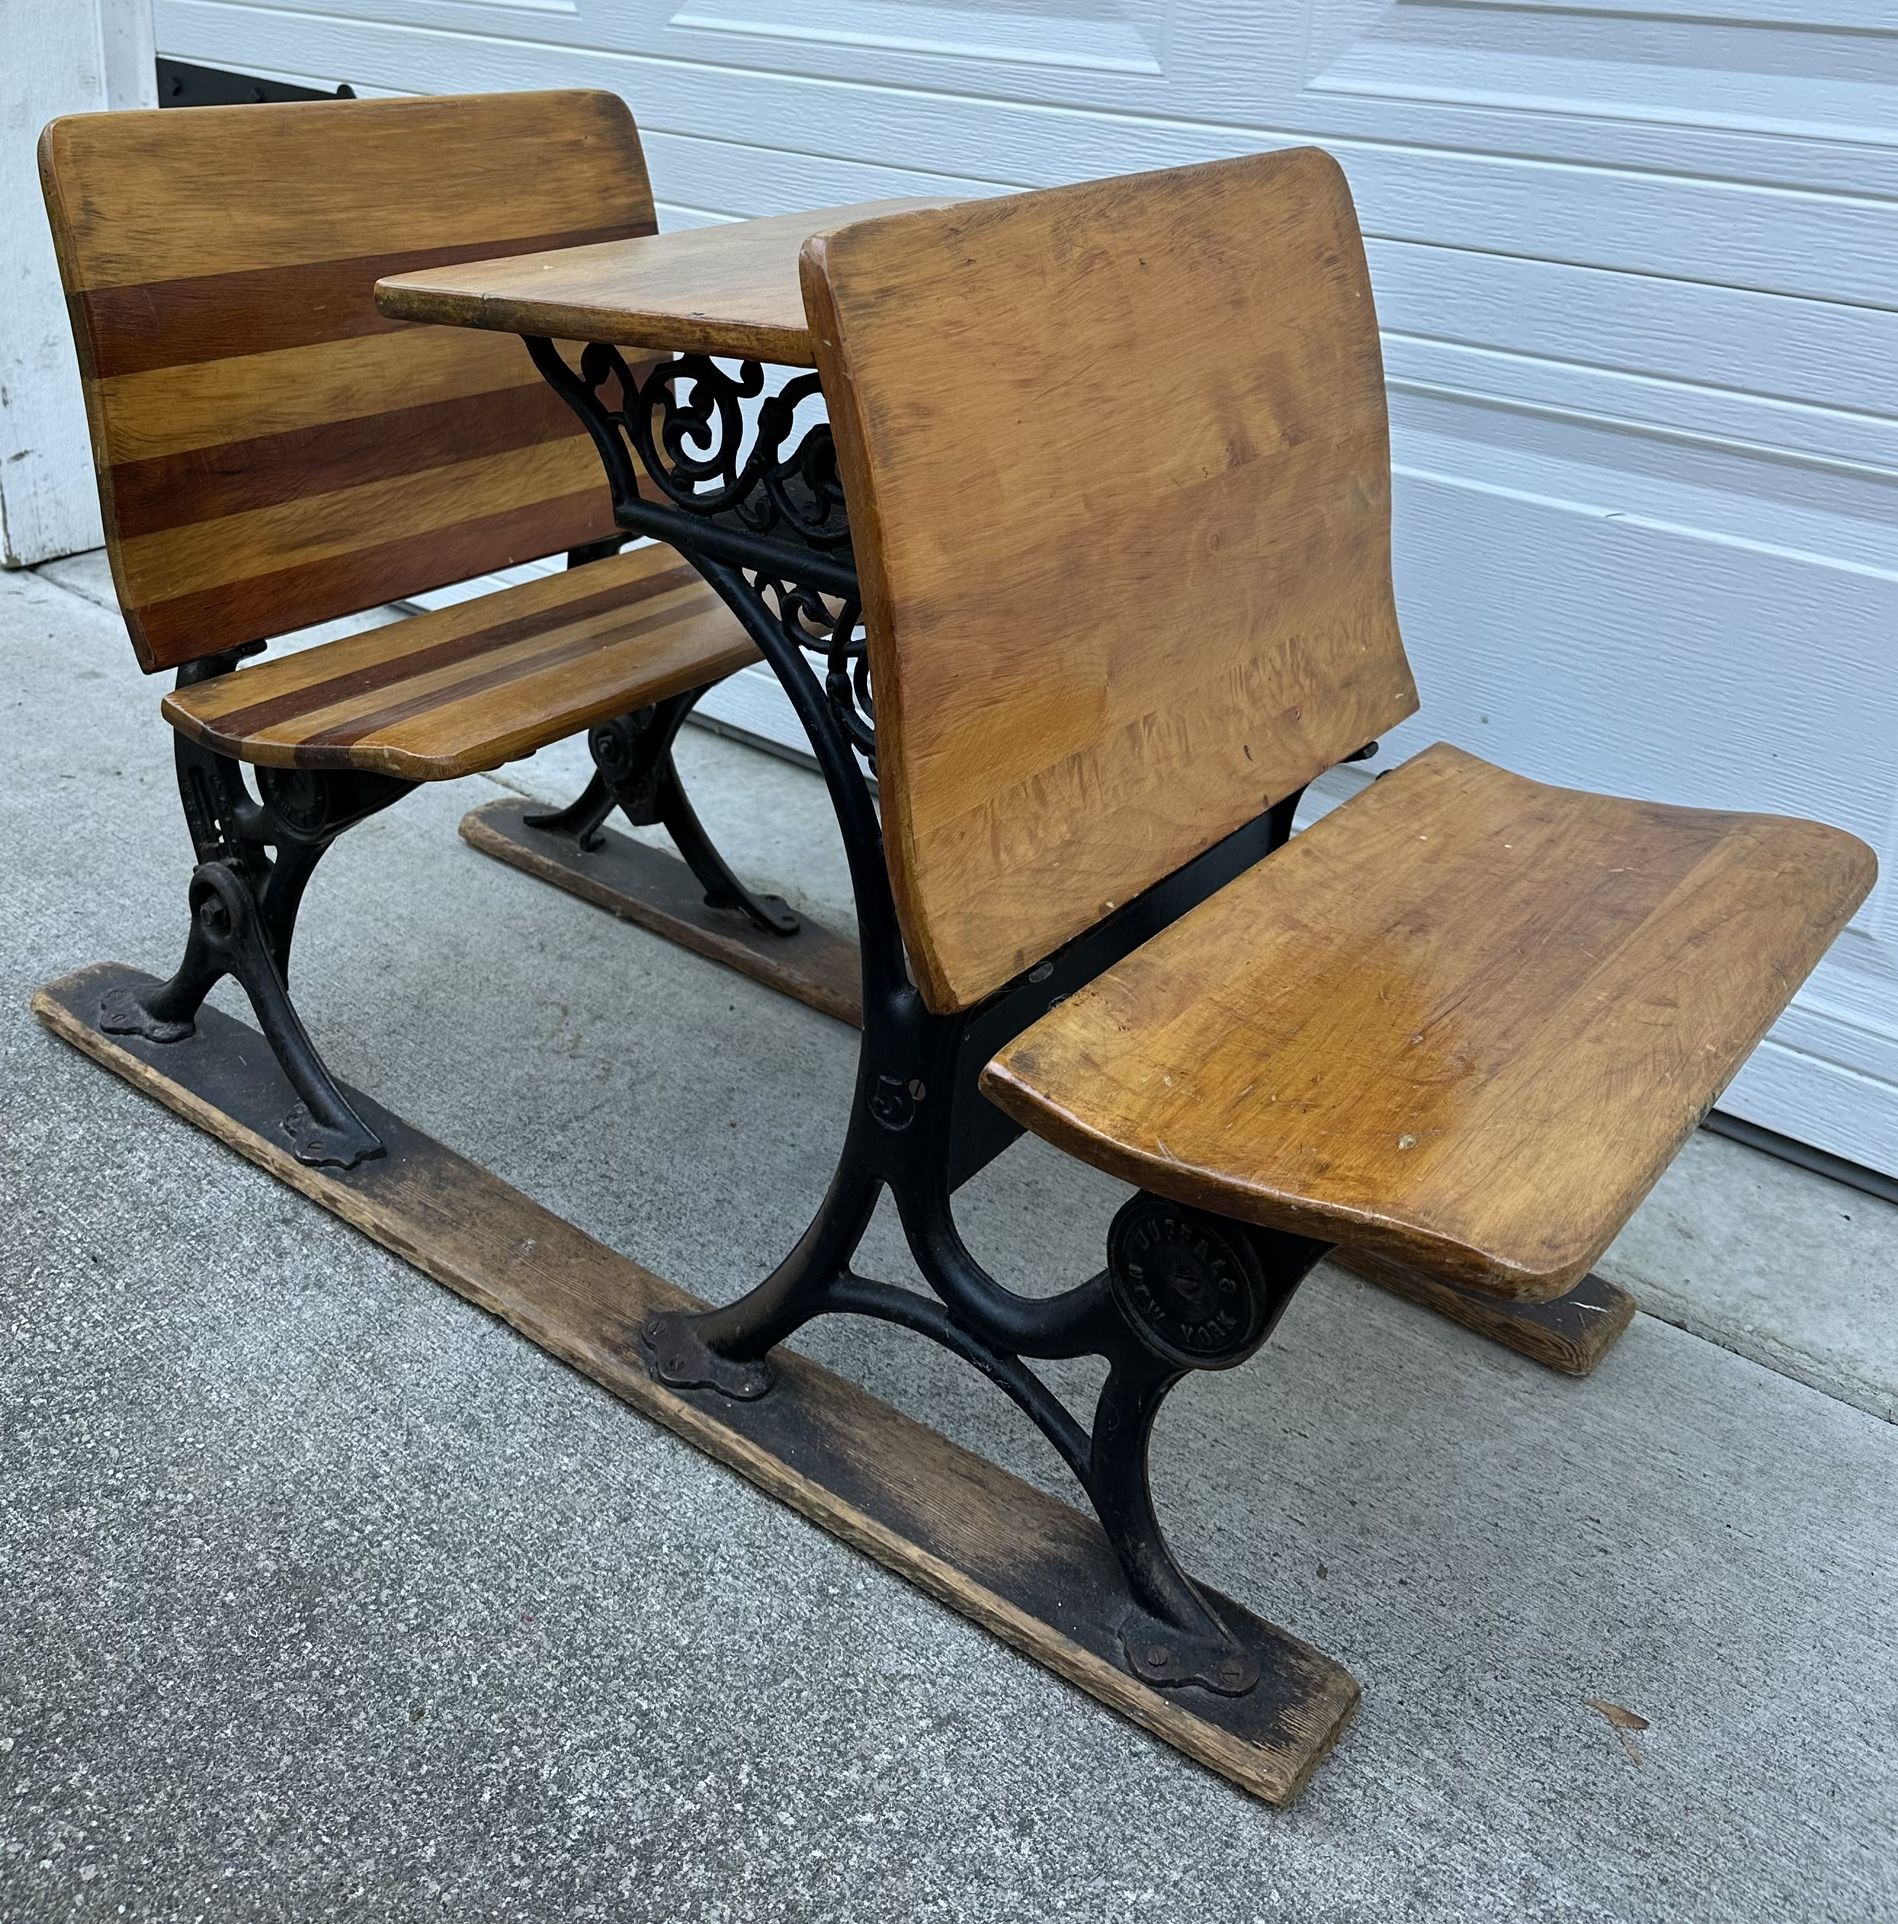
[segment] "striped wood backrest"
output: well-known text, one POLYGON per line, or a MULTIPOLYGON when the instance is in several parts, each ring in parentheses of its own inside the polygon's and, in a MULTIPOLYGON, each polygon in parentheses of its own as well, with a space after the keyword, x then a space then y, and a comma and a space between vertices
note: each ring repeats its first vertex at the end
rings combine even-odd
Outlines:
POLYGON ((966 1008, 1412 712, 1417 704, 1391 594, 1389 444, 1379 342, 1359 228, 1343 174, 1321 151, 1305 149, 884 217, 813 238, 803 250, 804 293, 849 497, 871 657, 884 828, 897 904, 919 988, 936 1010, 966 1008))
POLYGON ((150 672, 612 534, 607 490, 592 445, 510 335, 388 322, 373 306, 374 281, 392 271, 654 232, 651 194, 632 117, 613 94, 568 92, 110 113, 56 119, 41 136, 40 166, 78 350, 111 563, 138 660, 150 672))

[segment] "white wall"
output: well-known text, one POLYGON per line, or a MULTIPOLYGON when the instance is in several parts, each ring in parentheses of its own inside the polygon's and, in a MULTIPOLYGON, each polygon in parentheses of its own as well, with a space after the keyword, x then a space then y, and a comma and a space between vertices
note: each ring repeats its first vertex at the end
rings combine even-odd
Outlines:
POLYGON ((38 183, 35 150, 39 127, 59 113, 156 103, 150 0, 0 0, 0 235, 7 266, 4 303, 0 305, 0 560, 10 567, 98 546, 102 535, 72 343, 38 183))
MULTIPOLYGON (((402 91, 608 85, 640 118, 664 218, 675 224, 909 193, 974 193, 1185 162, 1312 138, 1339 154, 1359 198, 1385 330, 1399 480, 1399 591, 1425 712, 1388 744, 1394 757, 1441 735, 1534 776, 1673 801, 1807 813, 1849 827, 1879 848, 1888 876, 1726 1101, 1736 1113, 1868 1165, 1898 1173, 1898 122, 1898 0, 1330 0, 323 0, 157 0, 161 45, 178 57, 402 91)), ((736 689, 752 726, 769 725, 772 690, 736 689)))

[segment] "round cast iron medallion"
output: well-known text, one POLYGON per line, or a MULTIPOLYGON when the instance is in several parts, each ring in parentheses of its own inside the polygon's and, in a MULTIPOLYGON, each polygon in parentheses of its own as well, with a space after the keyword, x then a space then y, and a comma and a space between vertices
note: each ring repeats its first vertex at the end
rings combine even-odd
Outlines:
POLYGON ((1109 1237, 1109 1271, 1118 1298, 1150 1349, 1187 1369, 1229 1367, 1247 1358, 1263 1338, 1266 1320, 1266 1294, 1259 1262, 1240 1229, 1217 1218, 1149 1195, 1134 1197, 1116 1216, 1109 1237))

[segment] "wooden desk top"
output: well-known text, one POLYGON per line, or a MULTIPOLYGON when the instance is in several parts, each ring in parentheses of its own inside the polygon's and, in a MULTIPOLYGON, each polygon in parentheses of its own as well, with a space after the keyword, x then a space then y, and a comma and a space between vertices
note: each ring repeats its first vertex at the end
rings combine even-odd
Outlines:
POLYGON ((799 252, 806 238, 865 218, 949 204, 941 199, 892 199, 463 264, 388 277, 376 283, 376 305, 389 317, 571 340, 752 358, 776 364, 810 366, 814 359, 799 281, 799 252))

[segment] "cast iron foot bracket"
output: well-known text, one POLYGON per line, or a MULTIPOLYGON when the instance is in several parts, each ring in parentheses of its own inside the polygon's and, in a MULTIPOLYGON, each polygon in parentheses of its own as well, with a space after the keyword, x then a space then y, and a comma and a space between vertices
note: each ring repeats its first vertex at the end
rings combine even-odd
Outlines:
POLYGON ((99 1022, 103 1033, 139 1037, 158 1046, 172 1046, 194 1036, 206 994, 226 974, 238 981, 256 1013, 266 1040, 298 1098, 278 1123, 300 1163, 346 1168, 383 1153, 383 1145, 350 1107, 312 1043, 290 999, 275 949, 287 949, 287 922, 273 947, 259 899, 243 866, 234 858, 200 862, 189 887, 192 927, 183 964, 169 982, 144 987, 118 982, 101 995, 99 1022))
POLYGON ((729 1398, 749 1401, 763 1397, 773 1388, 774 1376, 767 1360, 731 1360, 707 1346, 689 1316, 673 1312, 650 1317, 640 1330, 641 1342, 656 1380, 676 1388, 710 1388, 729 1398))
POLYGON ((196 999, 192 1003, 193 1014, 172 1017, 161 1012, 183 998, 177 993, 178 977, 158 986, 147 1004, 134 989, 120 984, 101 997, 100 1026, 105 1034, 138 1036, 157 1044, 169 1044, 187 1039, 195 1033, 196 999))
POLYGON ((1223 1696, 1242 1697, 1254 1688, 1260 1679, 1260 1658, 1227 1632, 1216 1638, 1189 1635, 1135 1608, 1122 1621, 1118 1631, 1129 1669, 1146 1682, 1165 1689, 1195 1684, 1223 1696))

